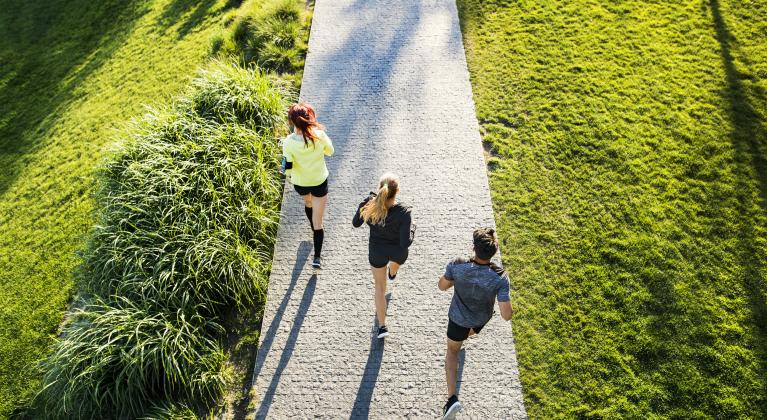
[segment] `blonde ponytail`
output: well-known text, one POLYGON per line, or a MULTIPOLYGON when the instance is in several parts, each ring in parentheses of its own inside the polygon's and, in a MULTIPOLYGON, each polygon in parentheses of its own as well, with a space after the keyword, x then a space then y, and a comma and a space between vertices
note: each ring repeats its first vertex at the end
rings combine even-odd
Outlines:
POLYGON ((399 190, 399 178, 395 175, 390 173, 386 173, 379 179, 379 189, 375 198, 368 201, 361 210, 360 214, 364 222, 372 224, 384 224, 388 212, 388 208, 386 204, 391 198, 394 198, 399 190))

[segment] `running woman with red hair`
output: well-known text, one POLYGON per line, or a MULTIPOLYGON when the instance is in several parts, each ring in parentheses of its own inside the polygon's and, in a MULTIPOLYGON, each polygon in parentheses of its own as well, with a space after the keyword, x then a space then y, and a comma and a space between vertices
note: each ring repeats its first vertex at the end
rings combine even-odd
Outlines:
POLYGON ((325 156, 333 156, 334 148, 331 140, 323 130, 323 126, 317 122, 315 112, 311 105, 302 102, 293 105, 289 108, 288 115, 289 122, 294 131, 283 140, 283 155, 285 159, 286 174, 289 174, 294 188, 304 200, 306 215, 313 231, 314 255, 312 266, 317 269, 321 268, 321 253, 324 236, 323 219, 327 201, 329 172, 325 160, 325 156))

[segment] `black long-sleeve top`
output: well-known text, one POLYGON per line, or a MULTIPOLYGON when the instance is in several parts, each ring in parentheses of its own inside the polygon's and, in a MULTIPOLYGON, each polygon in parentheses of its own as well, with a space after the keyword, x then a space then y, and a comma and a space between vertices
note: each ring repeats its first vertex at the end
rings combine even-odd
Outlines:
MULTIPOLYGON (((387 215, 383 223, 375 224, 367 223, 370 228, 370 244, 399 246, 403 248, 408 248, 412 242, 411 233, 411 224, 412 224, 410 207, 406 206, 401 203, 397 203, 388 209, 387 215)), ((361 202, 354 217, 352 222, 354 227, 359 227, 364 223, 360 213, 363 206, 376 197, 375 193, 371 192, 370 195, 361 202)))

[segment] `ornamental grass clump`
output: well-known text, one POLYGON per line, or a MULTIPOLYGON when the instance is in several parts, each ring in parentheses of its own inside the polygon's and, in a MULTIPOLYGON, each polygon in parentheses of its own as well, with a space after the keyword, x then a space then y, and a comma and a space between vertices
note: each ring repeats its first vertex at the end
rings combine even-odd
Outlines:
POLYGON ((222 124, 188 113, 153 111, 122 151, 100 172, 105 182, 101 192, 102 222, 95 230, 86 257, 86 287, 100 296, 118 295, 175 308, 190 304, 207 309, 214 314, 217 306, 252 304, 262 297, 265 279, 277 224, 281 186, 278 171, 278 147, 273 137, 273 129, 257 132, 236 124, 222 124))
POLYGON ((190 92, 169 109, 152 110, 127 131, 122 147, 99 171, 100 188, 97 195, 99 223, 90 236, 80 272, 80 309, 73 310, 51 357, 43 363, 45 387, 37 397, 46 418, 132 418, 208 412, 227 387, 227 378, 222 344, 226 331, 218 322, 233 307, 260 307, 264 303, 282 190, 276 130, 283 125, 289 90, 257 70, 242 69, 228 63, 214 62, 192 82, 190 92))
POLYGON ((200 76, 192 81, 192 90, 187 99, 181 102, 182 106, 189 106, 199 116, 223 123, 238 123, 252 129, 264 128, 269 129, 282 122, 287 104, 285 99, 290 92, 286 84, 275 78, 267 77, 258 70, 246 69, 220 61, 214 61, 207 69, 201 71, 200 76))
POLYGON ((222 333, 222 326, 191 311, 187 313, 181 310, 170 313, 142 309, 140 304, 126 299, 118 299, 109 303, 99 301, 71 313, 69 324, 64 330, 64 338, 57 343, 51 356, 45 363, 45 388, 43 394, 47 409, 46 416, 56 418, 135 418, 145 412, 146 401, 171 401, 179 399, 211 404, 223 391, 226 383, 224 367, 225 355, 219 343, 213 338, 222 333))
POLYGON ((233 20, 229 30, 212 39, 211 50, 214 54, 238 56, 245 65, 255 64, 264 70, 279 74, 287 80, 292 80, 296 87, 300 82, 300 77, 307 49, 307 42, 311 16, 302 0, 266 0, 257 6, 255 4, 233 20))

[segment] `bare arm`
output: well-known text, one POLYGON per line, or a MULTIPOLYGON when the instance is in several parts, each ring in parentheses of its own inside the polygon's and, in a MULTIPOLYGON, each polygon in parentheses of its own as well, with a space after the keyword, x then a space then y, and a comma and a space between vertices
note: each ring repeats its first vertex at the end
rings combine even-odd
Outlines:
POLYGON ((511 305, 510 296, 510 288, 508 276, 504 273, 501 277, 500 282, 500 287, 497 296, 498 303, 500 314, 503 319, 507 321, 512 318, 513 310, 511 305))
POLYGON ((513 309, 511 304, 509 300, 504 302, 498 302, 501 317, 505 320, 507 321, 511 320, 513 313, 513 309))
POLYGON ((454 283, 453 281, 448 279, 444 276, 443 276, 439 279, 438 286, 441 291, 445 291, 452 287, 454 283))

